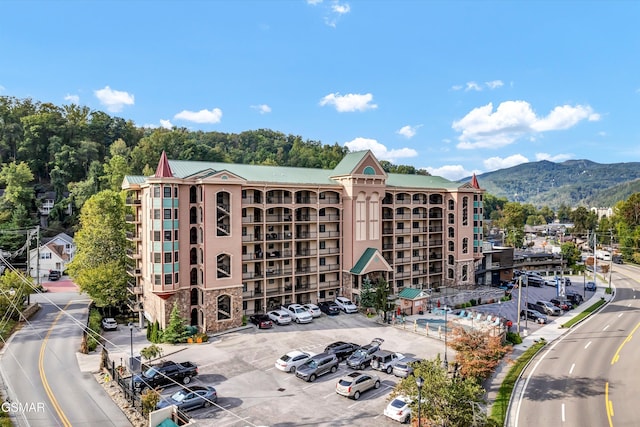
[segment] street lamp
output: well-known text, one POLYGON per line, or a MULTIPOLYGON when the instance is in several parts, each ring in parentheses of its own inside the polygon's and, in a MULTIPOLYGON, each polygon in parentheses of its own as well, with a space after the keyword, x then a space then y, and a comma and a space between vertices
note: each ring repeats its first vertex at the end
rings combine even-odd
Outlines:
POLYGON ((448 370, 447 349, 447 324, 448 326, 447 317, 447 312, 448 312, 446 304, 445 304, 444 308, 445 314, 444 312, 445 317, 444 332, 444 368, 448 370))
POLYGON ((134 375, 133 370, 134 372, 133 365, 133 323, 129 322, 128 327, 129 325, 130 333, 130 353, 131 357, 130 357, 131 379, 131 401, 132 407, 134 404, 134 375))
POLYGON ((416 383, 418 390, 418 427, 421 427, 421 391, 424 384, 424 380, 421 376, 416 378, 416 383))

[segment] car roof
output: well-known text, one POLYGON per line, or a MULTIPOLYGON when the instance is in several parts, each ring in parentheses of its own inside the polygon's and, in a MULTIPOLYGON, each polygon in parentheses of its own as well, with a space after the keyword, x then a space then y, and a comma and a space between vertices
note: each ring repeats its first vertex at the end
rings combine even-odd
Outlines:
POLYGON ((298 350, 294 350, 287 352, 286 355, 292 357, 305 354, 309 354, 309 353, 298 350))

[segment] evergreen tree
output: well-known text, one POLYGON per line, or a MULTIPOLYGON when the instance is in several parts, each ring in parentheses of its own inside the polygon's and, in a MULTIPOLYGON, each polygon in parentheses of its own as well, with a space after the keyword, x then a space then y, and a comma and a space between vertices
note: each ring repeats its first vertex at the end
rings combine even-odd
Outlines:
POLYGON ((173 308, 170 315, 169 324, 163 333, 163 337, 164 341, 173 344, 177 343, 182 342, 187 339, 187 332, 186 323, 185 319, 181 317, 179 311, 178 307, 177 302, 174 302, 173 308))

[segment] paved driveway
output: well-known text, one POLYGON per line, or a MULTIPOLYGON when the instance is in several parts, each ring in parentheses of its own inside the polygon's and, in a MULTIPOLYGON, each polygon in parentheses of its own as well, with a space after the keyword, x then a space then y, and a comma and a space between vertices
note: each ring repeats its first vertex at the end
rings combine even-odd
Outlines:
MULTIPOLYGON (((378 337, 386 339, 381 348, 420 358, 432 358, 444 352, 444 346, 441 341, 417 335, 388 326, 381 325, 359 314, 342 315, 331 317, 323 316, 306 325, 275 326, 270 330, 258 330, 254 327, 220 336, 212 342, 200 345, 193 345, 169 357, 176 361, 193 361, 199 365, 199 376, 192 384, 207 384, 216 387, 219 397, 218 408, 214 407, 192 411, 191 415, 205 426, 229 427, 236 426, 392 426, 397 424, 382 415, 391 391, 399 379, 391 375, 376 371, 383 383, 380 389, 367 391, 357 402, 335 394, 335 384, 340 377, 351 371, 343 361, 336 373, 322 376, 312 383, 307 383, 290 374, 274 369, 274 362, 283 354, 293 349, 301 349, 319 353, 331 342, 339 340, 354 342, 363 345, 378 337)), ((169 395, 176 391, 177 387, 166 389, 164 394, 169 395)))

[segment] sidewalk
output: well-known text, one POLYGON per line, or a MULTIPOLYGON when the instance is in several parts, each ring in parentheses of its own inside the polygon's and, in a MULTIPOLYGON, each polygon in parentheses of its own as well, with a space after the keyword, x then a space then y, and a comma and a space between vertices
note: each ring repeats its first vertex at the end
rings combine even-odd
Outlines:
MULTIPOLYGON (((491 377, 484 382, 484 386, 486 390, 485 398, 487 402, 487 415, 490 415, 492 406, 497 398, 498 391, 508 372, 512 365, 511 361, 518 359, 527 349, 543 338, 549 344, 571 330, 570 328, 561 328, 562 325, 589 307, 602 298, 609 302, 614 294, 606 294, 605 290, 608 286, 599 286, 593 296, 574 309, 565 313, 564 315, 557 317, 550 323, 524 337, 522 343, 513 346, 513 351, 499 365, 491 377)), ((509 420, 511 410, 507 411, 506 426, 510 425, 509 420)), ((512 395, 512 399, 515 394, 520 380, 515 385, 512 395)))

